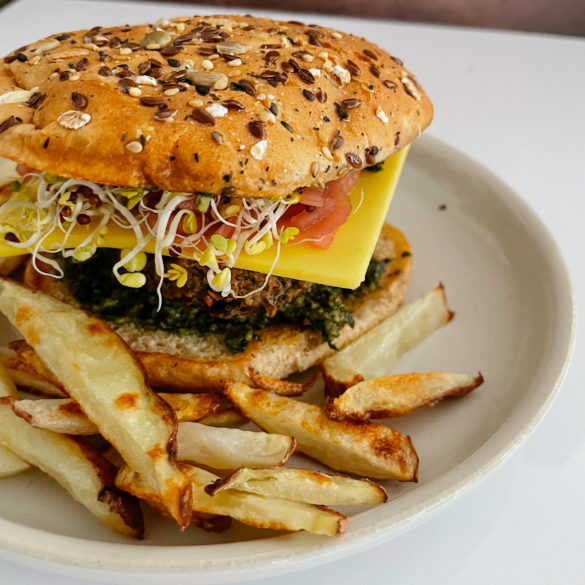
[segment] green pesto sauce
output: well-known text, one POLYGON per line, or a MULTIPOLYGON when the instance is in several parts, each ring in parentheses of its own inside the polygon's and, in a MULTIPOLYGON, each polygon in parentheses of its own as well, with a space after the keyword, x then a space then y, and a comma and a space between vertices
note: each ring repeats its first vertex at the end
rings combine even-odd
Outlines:
POLYGON ((344 325, 354 326, 354 320, 346 305, 347 300, 353 300, 379 287, 381 277, 388 260, 371 260, 363 283, 354 291, 325 285, 315 284, 306 292, 299 295, 281 308, 272 319, 260 311, 241 319, 233 318, 225 319, 182 303, 174 299, 163 299, 162 308, 158 310, 158 296, 145 288, 137 289, 124 287, 117 282, 111 270, 111 260, 99 250, 90 260, 79 262, 71 258, 59 260, 64 272, 64 278, 69 291, 85 310, 115 324, 135 323, 148 330, 161 329, 182 335, 215 332, 223 334, 226 346, 234 353, 244 351, 251 341, 259 338, 258 333, 273 323, 294 323, 303 325, 320 332, 326 342, 336 350, 334 343, 344 325))

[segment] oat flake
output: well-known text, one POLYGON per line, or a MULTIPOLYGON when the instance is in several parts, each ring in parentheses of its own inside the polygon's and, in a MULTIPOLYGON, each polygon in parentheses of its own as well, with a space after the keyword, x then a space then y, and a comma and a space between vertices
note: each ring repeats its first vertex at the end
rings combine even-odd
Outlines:
POLYGON ((267 148, 267 140, 265 139, 259 141, 253 145, 250 149, 250 153, 255 159, 260 160, 263 158, 267 148))
POLYGON ((63 113, 58 117, 57 121, 59 125, 65 128, 75 130, 80 128, 88 124, 91 120, 91 115, 87 113, 74 110, 70 110, 63 113))

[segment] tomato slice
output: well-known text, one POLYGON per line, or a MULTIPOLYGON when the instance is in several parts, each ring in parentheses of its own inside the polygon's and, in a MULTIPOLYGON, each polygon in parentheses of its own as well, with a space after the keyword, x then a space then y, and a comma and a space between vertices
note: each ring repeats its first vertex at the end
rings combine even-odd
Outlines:
POLYGON ((347 220, 352 210, 349 194, 357 184, 359 180, 359 171, 354 171, 337 180, 329 182, 321 189, 312 187, 303 190, 301 194, 300 203, 293 206, 295 208, 302 208, 298 211, 291 209, 290 215, 286 218, 288 227, 297 227, 300 233, 295 240, 299 242, 307 239, 313 245, 320 248, 328 248, 331 244, 337 231, 347 220))
MULTIPOLYGON (((295 238, 295 242, 306 242, 319 248, 328 248, 331 244, 339 227, 346 222, 352 211, 352 207, 349 195, 359 180, 359 171, 354 171, 337 180, 328 182, 323 188, 309 187, 300 191, 300 203, 290 205, 279 221, 279 228, 296 227, 299 231, 299 235, 295 238)), ((229 239, 235 234, 235 228, 222 222, 209 229, 207 237, 214 233, 229 239)), ((181 202, 177 209, 188 209, 196 213, 200 223, 202 214, 197 209, 197 197, 181 202)), ((147 220, 151 228, 155 227, 158 217, 156 213, 148 213, 147 220)), ((227 222, 233 223, 237 222, 237 215, 225 218, 227 222)), ((181 224, 177 232, 181 235, 187 235, 181 224)), ((178 245, 180 237, 174 242, 178 245)))

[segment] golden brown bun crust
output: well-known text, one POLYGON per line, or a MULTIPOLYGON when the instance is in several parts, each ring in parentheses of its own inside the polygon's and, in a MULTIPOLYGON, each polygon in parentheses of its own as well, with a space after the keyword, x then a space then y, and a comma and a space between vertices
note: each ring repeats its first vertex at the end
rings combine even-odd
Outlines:
MULTIPOLYGON (((186 391, 221 390, 226 382, 235 381, 252 384, 248 371, 249 367, 262 375, 281 379, 319 364, 334 352, 318 333, 307 329, 288 325, 273 325, 261 333, 261 341, 252 343, 245 352, 233 355, 229 352, 218 336, 211 335, 199 336, 193 335, 181 336, 162 331, 145 331, 134 325, 123 325, 114 328, 134 351, 146 370, 149 383, 154 387, 169 390, 186 391)), ((410 248, 407 240, 401 232, 392 226, 384 225, 374 256, 378 258, 391 258, 382 287, 364 297, 351 308, 355 323, 354 329, 346 325, 335 342, 340 350, 396 311, 404 299, 410 277, 411 267, 410 248)), ((29 263, 25 278, 26 284, 71 303, 71 299, 58 280, 40 275, 29 263)))
POLYGON ((78 179, 121 186, 156 186, 170 191, 219 193, 227 187, 235 189, 233 196, 285 196, 300 186, 336 179, 352 168, 381 161, 416 138, 432 120, 432 104, 414 77, 404 68, 401 61, 361 38, 326 28, 252 17, 206 16, 159 22, 158 27, 170 34, 171 45, 160 49, 140 47, 141 41, 154 30, 154 25, 95 29, 53 36, 9 54, 0 64, 0 155, 35 168, 78 179), (212 73, 228 76, 226 89, 211 89, 207 95, 200 95, 194 85, 163 84, 199 75, 212 64, 212 73), (219 105, 233 99, 244 108, 232 103, 223 118, 195 114, 215 122, 211 127, 192 118, 193 111, 219 105), (2 103, 2 94, 18 88, 35 89, 32 106, 25 103, 2 103), (158 97, 168 110, 177 110, 173 117, 160 121, 159 106, 145 107, 139 98, 158 97), (231 42, 246 46, 234 49, 245 53, 225 57, 216 53, 222 35, 229 43, 218 50, 235 52, 231 42), (122 79, 119 65, 127 66, 132 76, 122 79), (73 125, 60 116, 72 110, 73 125), (75 118, 87 123, 77 129, 62 126, 77 125, 75 118), (232 66, 226 59, 241 59, 242 65, 232 66), (156 60, 161 66, 149 67, 148 59, 156 60), (135 77, 145 73, 152 81, 135 77), (125 89, 119 84, 139 84, 125 89), (266 151, 260 148, 266 135, 266 151), (256 122, 253 134, 248 123, 256 122), (318 100, 324 92, 327 101, 318 100))

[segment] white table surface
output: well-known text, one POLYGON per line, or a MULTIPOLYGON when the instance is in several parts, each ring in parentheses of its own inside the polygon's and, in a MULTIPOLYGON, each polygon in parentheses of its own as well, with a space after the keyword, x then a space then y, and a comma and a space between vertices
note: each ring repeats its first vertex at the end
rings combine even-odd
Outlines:
MULTIPOLYGON (((429 133, 467 153, 503 178, 536 210, 556 239, 569 267, 579 313, 585 306, 585 39, 317 16, 303 18, 364 36, 404 59, 425 86, 435 105, 436 116, 429 133)), ((380 546, 331 564, 277 578, 280 584, 317 583, 324 585, 386 584, 419 585, 448 583, 452 585, 513 584, 583 584, 585 575, 585 327, 578 325, 574 356, 562 388, 548 415, 520 449, 480 485, 465 493, 427 522, 380 546)), ((0 54, 55 32, 101 25, 148 22, 160 17, 209 12, 203 8, 172 4, 47 0, 21 0, 0 10, 0 54)), ((43 572, 0 559, 0 583, 8 585, 87 585, 94 583, 43 572)), ((274 582, 275 578, 255 581, 260 585, 274 582)))

